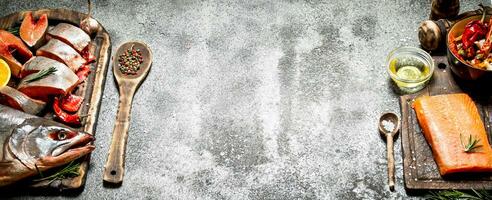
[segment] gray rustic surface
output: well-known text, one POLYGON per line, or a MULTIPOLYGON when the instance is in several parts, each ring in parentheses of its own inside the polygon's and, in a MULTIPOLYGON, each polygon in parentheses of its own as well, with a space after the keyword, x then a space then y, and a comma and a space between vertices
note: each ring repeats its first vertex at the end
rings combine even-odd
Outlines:
MULTIPOLYGON (((403 45, 418 46, 417 29, 419 22, 427 18, 430 10, 430 0, 389 0, 321 1, 316 0, 296 1, 205 1, 177 0, 173 1, 145 0, 122 1, 108 0, 96 0, 94 17, 104 25, 112 37, 113 51, 122 43, 129 40, 140 40, 149 44, 155 54, 153 69, 135 97, 127 153, 125 180, 121 188, 103 188, 102 173, 109 147, 118 100, 118 93, 110 71, 106 84, 97 130, 97 148, 93 154, 85 191, 70 198, 88 199, 410 199, 403 187, 402 176, 401 141, 397 140, 395 149, 397 179, 396 192, 390 192, 386 185, 386 161, 385 144, 378 135, 376 123, 380 113, 388 111, 399 112, 398 97, 393 91, 384 67, 386 56, 392 49, 403 45)), ((0 15, 27 9, 60 7, 86 11, 85 0, 72 1, 0 0, 0 15)), ((462 1, 462 10, 475 9, 479 1, 462 1)), ((29 199, 37 196, 24 195, 12 199, 29 199)), ((54 197, 39 197, 46 200, 54 197)))

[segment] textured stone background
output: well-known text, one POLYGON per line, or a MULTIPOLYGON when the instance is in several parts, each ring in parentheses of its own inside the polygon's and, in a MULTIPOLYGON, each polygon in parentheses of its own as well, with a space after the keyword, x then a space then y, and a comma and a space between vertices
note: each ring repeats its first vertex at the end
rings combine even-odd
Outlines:
MULTIPOLYGON (((93 154, 85 190, 80 195, 70 198, 89 199, 364 199, 407 199, 402 180, 401 139, 397 141, 395 146, 397 177, 396 192, 389 192, 386 185, 386 163, 385 144, 378 135, 376 122, 380 114, 386 111, 400 112, 397 97, 393 92, 384 67, 386 56, 392 49, 403 45, 418 46, 416 29, 421 21, 427 18, 430 11, 430 0, 389 0, 320 1, 316 0, 296 1, 207 1, 177 0, 169 1, 149 0, 118 1, 112 0, 96 0, 94 17, 106 27, 112 38, 114 52, 119 45, 128 40, 140 40, 150 44, 155 57, 153 69, 135 97, 127 153, 125 180, 121 188, 115 189, 102 187, 102 172, 109 147, 118 100, 118 94, 110 71, 106 83, 97 131, 97 148, 93 154)), ((0 15, 27 9, 64 7, 85 12, 85 0, 30 1, 24 0, 0 0, 0 15)), ((479 1, 462 1, 462 10, 475 9, 479 1)), ((27 199, 33 196, 22 196, 14 199, 27 199)))

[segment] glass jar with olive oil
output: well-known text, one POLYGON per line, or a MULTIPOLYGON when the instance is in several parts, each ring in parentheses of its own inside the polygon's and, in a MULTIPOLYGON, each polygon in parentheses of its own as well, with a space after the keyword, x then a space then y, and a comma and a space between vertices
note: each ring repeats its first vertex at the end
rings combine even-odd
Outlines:
POLYGON ((418 91, 424 88, 429 81, 432 76, 434 69, 434 63, 431 56, 428 53, 421 49, 412 47, 401 47, 394 50, 389 54, 387 62, 388 68, 388 72, 393 80, 400 90, 404 93, 413 93, 418 91))

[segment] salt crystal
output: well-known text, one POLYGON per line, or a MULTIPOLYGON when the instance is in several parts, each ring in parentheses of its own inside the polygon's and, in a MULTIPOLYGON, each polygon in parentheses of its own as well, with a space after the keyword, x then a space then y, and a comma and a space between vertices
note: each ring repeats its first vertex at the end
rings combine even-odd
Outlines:
POLYGON ((388 120, 383 120, 382 123, 383 127, 386 131, 391 132, 395 129, 395 124, 392 122, 388 120))

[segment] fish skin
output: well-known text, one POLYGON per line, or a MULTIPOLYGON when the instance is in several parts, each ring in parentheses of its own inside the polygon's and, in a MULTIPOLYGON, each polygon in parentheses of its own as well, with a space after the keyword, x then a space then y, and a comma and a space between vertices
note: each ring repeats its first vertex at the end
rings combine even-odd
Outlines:
POLYGON ((75 72, 83 65, 87 62, 79 53, 70 46, 63 42, 57 39, 51 38, 48 43, 36 51, 36 56, 42 56, 50 58, 56 60, 65 64, 71 69, 75 72))
POLYGON ((41 172, 64 165, 83 156, 88 154, 93 151, 95 147, 90 143, 94 140, 93 136, 87 133, 74 130, 66 126, 56 122, 24 113, 5 106, 0 105, 0 140, 4 146, 0 150, 0 187, 6 186, 12 184, 25 178, 33 176, 41 172), (66 139, 61 139, 64 134, 66 139))
POLYGON ((90 41, 90 37, 88 34, 78 27, 65 23, 60 23, 50 30, 48 32, 49 37, 58 39, 59 40, 69 45, 77 51, 77 52, 82 53, 83 50, 89 45, 90 41))
POLYGON ((486 131, 478 110, 474 102, 467 94, 461 93, 454 94, 431 96, 423 96, 416 99, 413 104, 420 126, 427 141, 431 147, 435 161, 438 166, 441 175, 445 176, 449 174, 465 172, 492 172, 492 149, 489 144, 486 131), (466 146, 468 136, 473 134, 474 138, 481 139, 479 144, 483 146, 475 151, 477 152, 468 153, 464 152, 464 148, 461 141, 463 140, 466 146))
POLYGON ((24 74, 30 74, 25 77, 20 83, 17 89, 30 97, 35 99, 39 99, 45 101, 49 99, 48 96, 64 95, 68 94, 77 86, 79 81, 78 76, 65 65, 57 61, 46 57, 37 56, 27 62, 24 66, 24 74), (51 67, 55 67, 57 71, 49 75, 42 79, 31 82, 23 81, 28 77, 35 75, 31 73, 50 68, 51 67))
POLYGON ((42 110, 43 110, 46 104, 45 102, 33 99, 29 97, 23 93, 15 89, 8 86, 3 86, 5 87, 0 88, 0 104, 6 105, 16 109, 33 115, 37 114, 42 110))

